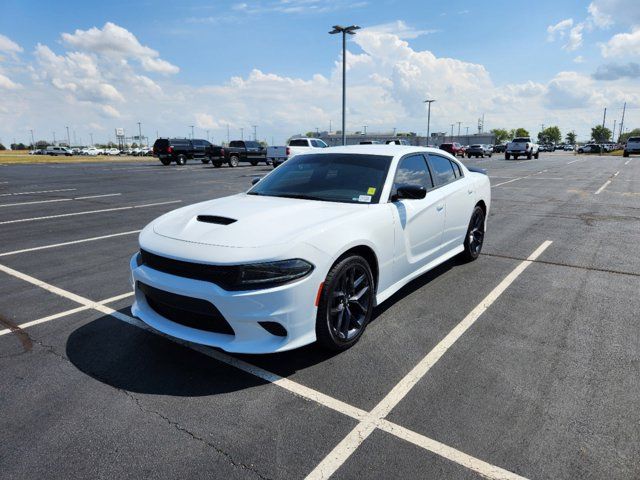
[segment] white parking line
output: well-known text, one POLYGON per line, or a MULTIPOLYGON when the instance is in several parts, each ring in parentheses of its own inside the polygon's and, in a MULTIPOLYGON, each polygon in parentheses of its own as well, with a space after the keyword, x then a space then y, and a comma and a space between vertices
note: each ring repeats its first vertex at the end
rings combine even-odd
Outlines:
POLYGON ((38 204, 51 203, 71 201, 78 200, 82 200, 107 197, 120 196, 122 193, 114 193, 110 194, 106 194, 69 198, 55 199, 35 201, 24 202, 20 202, 5 204, 0 204, 0 208, 2 207, 6 207, 38 204))
MULTIPOLYGON (((521 263, 442 341, 412 370, 372 412, 368 412, 305 386, 219 351, 200 345, 192 344, 157 332, 139 320, 108 307, 101 302, 95 302, 32 277, 0 264, 0 271, 20 279, 75 302, 89 309, 93 309, 127 323, 153 333, 160 335, 169 340, 192 349, 209 357, 281 387, 300 397, 317 403, 359 421, 359 425, 373 423, 371 430, 379 428, 419 447, 479 473, 487 478, 500 479, 520 479, 524 478, 498 467, 487 463, 463 452, 400 426, 383 418, 371 419, 383 412, 388 411, 399 402, 398 392, 404 392, 404 396, 430 368, 429 362, 435 363, 456 339, 466 331, 477 319, 499 296, 552 242, 547 240, 537 250, 521 263), (395 403, 388 401, 389 398, 397 398, 395 403)), ((356 439, 347 443, 347 447, 355 449, 371 432, 360 441, 356 439)), ((309 475, 312 479, 317 469, 309 475)), ((345 444, 344 439, 339 446, 345 444)), ((59 313, 56 318, 63 316, 59 313)), ((336 470, 332 470, 327 477, 336 470)))
MULTIPOLYGON (((545 251, 552 242, 547 240, 513 270, 444 338, 396 385, 378 404, 326 457, 306 478, 311 479, 325 479, 334 474, 338 469, 378 426, 389 413, 448 350, 519 276, 525 269, 545 251)), ((483 470, 483 465, 474 465, 480 470, 474 470, 483 475, 491 478, 491 472, 483 470)), ((511 476, 499 478, 517 478, 512 474, 505 472, 511 476)))
POLYGON ((86 211, 71 213, 29 218, 5 221, 0 222, 0 225, 42 220, 74 216, 117 211, 141 208, 164 205, 173 204, 182 202, 182 200, 173 200, 175 201, 170 201, 147 204, 140 205, 128 206, 105 209, 86 211))
POLYGON ((595 192, 595 196, 599 194, 607 188, 607 186, 611 184, 614 177, 615 178, 620 172, 618 171, 613 175, 595 192))
POLYGON ((628 165, 630 162, 630 160, 627 160, 624 164, 624 165, 628 165))
POLYGON ((25 195, 35 194, 48 193, 52 193, 63 192, 74 191, 77 189, 73 188, 69 188, 67 189, 60 189, 50 190, 34 191, 22 192, 8 193, 0 194, 0 196, 4 196, 25 195))
POLYGON ((121 236, 129 235, 138 233, 142 230, 133 230, 135 231, 130 231, 107 235, 87 238, 78 240, 42 246, 23 249, 0 253, 0 257, 1 257, 42 250, 71 245, 100 240, 110 238, 121 236))
POLYGON ((525 177, 517 177, 510 180, 493 185, 493 187, 499 187, 499 186, 507 184, 524 178, 525 177))
MULTIPOLYGON (((83 311, 91 309, 93 307, 86 305, 81 306, 55 314, 51 315, 35 320, 27 322, 17 325, 18 328, 22 330, 30 327, 48 322, 56 319, 64 317, 83 311)), ((133 296, 134 292, 128 292, 128 293, 109 298, 96 303, 103 305, 124 299, 133 296)), ((8 334, 12 332, 12 329, 0 330, 0 336, 8 334)))
POLYGON ((579 158, 579 159, 574 160, 567 163, 567 165, 572 164, 579 161, 584 160, 583 158, 579 158))

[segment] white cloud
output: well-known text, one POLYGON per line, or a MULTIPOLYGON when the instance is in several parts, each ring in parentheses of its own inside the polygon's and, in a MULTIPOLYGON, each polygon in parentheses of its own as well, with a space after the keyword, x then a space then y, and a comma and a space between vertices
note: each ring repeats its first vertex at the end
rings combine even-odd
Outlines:
POLYGON ((583 63, 584 63, 585 60, 584 60, 583 56, 579 55, 573 59, 573 62, 578 64, 583 63))
POLYGON ((0 74, 0 89, 11 90, 17 90, 21 88, 23 87, 19 84, 14 82, 6 76, 1 73, 0 74))
POLYGON ((565 35, 566 31, 573 26, 573 19, 571 18, 562 20, 554 25, 549 25, 547 28, 547 40, 551 42, 556 40, 558 38, 562 39, 565 35))
POLYGON ((600 45, 602 56, 606 58, 609 57, 632 56, 640 56, 640 26, 629 33, 620 33, 615 35, 606 43, 600 45))
POLYGON ((386 33, 395 35, 402 39, 413 39, 421 36, 438 32, 436 29, 416 29, 408 25, 402 20, 392 22, 368 27, 366 27, 366 31, 372 32, 380 34, 386 33))
POLYGON ((600 8, 596 2, 591 2, 588 7, 588 14, 589 12, 588 22, 599 28, 606 28, 610 27, 613 23, 612 15, 611 15, 600 10, 600 8))
POLYGON ((63 33, 62 40, 64 44, 82 50, 107 56, 116 59, 125 59, 132 58, 138 60, 146 71, 168 74, 178 73, 179 67, 159 58, 159 53, 147 46, 143 46, 133 34, 124 28, 108 21, 101 29, 95 27, 85 30, 77 29, 73 34, 63 33))
POLYGON ((582 31, 584 28, 584 24, 580 23, 582 24, 578 24, 571 29, 566 43, 563 47, 563 49, 570 52, 575 50, 582 46, 583 40, 582 31))
POLYGON ((17 53, 21 53, 23 50, 23 48, 15 42, 6 36, 0 33, 0 52, 4 52, 9 54, 15 57, 17 53))

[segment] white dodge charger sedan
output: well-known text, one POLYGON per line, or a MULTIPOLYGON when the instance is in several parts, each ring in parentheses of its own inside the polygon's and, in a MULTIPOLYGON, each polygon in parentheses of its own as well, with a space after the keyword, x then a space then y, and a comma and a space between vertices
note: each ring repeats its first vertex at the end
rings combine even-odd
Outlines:
POLYGON ((184 207, 166 214, 149 224, 139 235, 140 251, 131 258, 132 282, 136 293, 132 313, 160 332, 192 342, 218 347, 229 352, 264 353, 288 350, 318 341, 324 347, 342 351, 358 341, 372 316, 372 309, 412 280, 457 255, 473 261, 481 252, 490 202, 490 180, 481 170, 473 171, 440 149, 389 145, 364 145, 328 148, 294 157, 258 181, 248 192, 184 207))

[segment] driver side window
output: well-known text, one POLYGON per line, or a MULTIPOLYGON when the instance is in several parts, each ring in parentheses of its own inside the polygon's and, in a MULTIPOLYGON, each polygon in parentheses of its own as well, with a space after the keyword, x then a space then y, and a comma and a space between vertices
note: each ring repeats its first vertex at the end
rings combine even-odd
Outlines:
POLYGON ((428 168, 426 160, 424 156, 419 154, 415 154, 402 158, 399 163, 396 172, 391 194, 395 195, 399 186, 404 185, 419 185, 428 190, 433 188, 433 184, 430 172, 428 168))

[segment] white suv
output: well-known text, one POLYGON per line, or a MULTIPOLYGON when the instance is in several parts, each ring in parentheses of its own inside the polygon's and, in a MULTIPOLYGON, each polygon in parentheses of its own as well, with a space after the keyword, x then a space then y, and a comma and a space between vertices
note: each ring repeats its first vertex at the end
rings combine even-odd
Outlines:
POLYGON ((629 157, 630 154, 635 154, 640 153, 640 137, 629 137, 625 146, 623 154, 624 157, 629 157))

